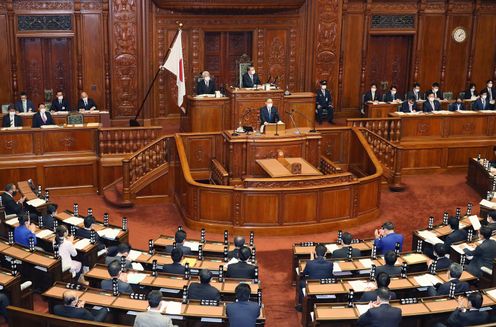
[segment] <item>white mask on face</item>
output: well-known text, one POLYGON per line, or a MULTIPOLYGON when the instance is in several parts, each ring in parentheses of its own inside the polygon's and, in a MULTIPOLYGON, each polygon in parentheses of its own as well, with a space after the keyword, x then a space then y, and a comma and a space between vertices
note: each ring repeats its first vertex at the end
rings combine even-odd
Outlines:
POLYGON ((395 95, 396 93, 396 91, 391 91, 391 94, 395 95))
POLYGON ((321 88, 321 89, 325 90, 326 89, 326 85, 322 85, 321 88))
POLYGON ((489 85, 488 83, 488 88, 492 88, 493 86, 493 85, 491 82, 489 85))
POLYGON ((413 89, 416 91, 414 92, 419 92, 421 90, 418 88, 413 89))
POLYGON ((434 97, 429 97, 429 101, 432 101, 430 102, 434 101, 434 97))
POLYGON ((25 99, 21 99, 22 103, 26 103, 28 101, 25 99))
POLYGON ((471 91, 474 92, 475 90, 475 88, 472 88, 471 91))
POLYGON ((434 88, 433 91, 436 92, 440 89, 437 88, 434 88))
POLYGON ((250 73, 252 75, 253 75, 257 72, 255 70, 251 70, 250 73))
POLYGON ((371 92, 376 92, 376 88, 371 88, 371 92))
POLYGON ((58 98, 57 96, 58 100, 63 100, 63 96, 58 96, 58 98))
POLYGON ((12 119, 15 115, 15 112, 9 112, 10 119, 11 117, 12 119))
POLYGON ((40 113, 45 113, 46 111, 46 109, 45 108, 41 108, 40 111, 40 113))
POLYGON ((87 101, 89 99, 86 97, 81 98, 84 100, 82 101, 87 101))
POLYGON ((207 76, 203 79, 206 81, 210 81, 210 77, 208 76, 207 76))
POLYGON ((487 95, 482 95, 481 97, 482 99, 486 99, 487 97, 487 95))
POLYGON ((272 105, 273 104, 268 104, 266 105, 268 109, 271 109, 272 105))

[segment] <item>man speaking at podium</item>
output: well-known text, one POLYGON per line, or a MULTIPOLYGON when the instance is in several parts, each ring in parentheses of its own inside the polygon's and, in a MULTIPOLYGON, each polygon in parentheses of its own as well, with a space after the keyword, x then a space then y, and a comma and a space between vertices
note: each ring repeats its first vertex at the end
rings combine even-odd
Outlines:
POLYGON ((280 122, 280 119, 277 108, 273 106, 273 102, 271 98, 268 98, 265 103, 265 106, 260 109, 260 117, 261 125, 265 125, 271 123, 276 123, 280 122))

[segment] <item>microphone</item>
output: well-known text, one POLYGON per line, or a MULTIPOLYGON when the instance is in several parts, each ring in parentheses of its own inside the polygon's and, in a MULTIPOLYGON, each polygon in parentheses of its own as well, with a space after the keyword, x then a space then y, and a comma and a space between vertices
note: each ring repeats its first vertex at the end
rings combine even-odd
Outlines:
POLYGON ((302 116, 307 122, 312 123, 313 128, 309 131, 312 133, 316 133, 317 132, 315 126, 315 119, 313 122, 303 113, 295 109, 291 109, 292 113, 296 113, 302 116))

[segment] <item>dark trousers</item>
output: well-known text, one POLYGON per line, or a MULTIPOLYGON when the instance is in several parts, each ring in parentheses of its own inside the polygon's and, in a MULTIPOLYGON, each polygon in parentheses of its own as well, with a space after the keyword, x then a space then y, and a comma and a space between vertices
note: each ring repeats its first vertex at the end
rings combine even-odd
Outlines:
POLYGON ((318 108, 317 106, 317 122, 322 124, 324 112, 324 108, 327 112, 327 120, 330 124, 333 120, 333 108, 331 107, 324 107, 318 108))
POLYGON ((104 321, 106 317, 108 312, 107 308, 101 308, 97 310, 91 309, 93 310, 90 310, 94 317, 95 317, 95 321, 99 322, 103 322, 104 321))
POLYGON ((6 308, 10 303, 9 299, 8 298, 5 294, 1 293, 0 294, 0 315, 7 319, 7 312, 6 308))

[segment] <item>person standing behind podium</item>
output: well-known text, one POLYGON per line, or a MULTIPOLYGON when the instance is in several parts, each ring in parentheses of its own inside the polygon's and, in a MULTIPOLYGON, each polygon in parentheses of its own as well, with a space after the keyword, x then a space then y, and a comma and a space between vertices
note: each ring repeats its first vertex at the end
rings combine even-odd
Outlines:
POLYGON ((407 98, 409 98, 413 97, 415 100, 416 101, 422 100, 424 95, 421 93, 420 89, 421 85, 420 84, 416 82, 413 86, 412 91, 409 91, 407 94, 407 98))
POLYGON ((496 88, 492 87, 494 86, 493 80, 488 80, 486 83, 486 88, 485 88, 480 92, 482 96, 483 91, 486 91, 487 93, 487 98, 490 108, 488 109, 494 109, 496 98, 496 88))
POLYGON ((8 114, 3 117, 2 127, 22 127, 23 125, 22 117, 16 114, 16 112, 15 108, 11 103, 8 107, 8 114))
POLYGON ((472 83, 468 86, 470 87, 464 92, 464 98, 465 100, 469 100, 477 98, 478 94, 476 90, 476 84, 472 83))
POLYGON ((327 110, 327 119, 329 123, 334 124, 333 119, 333 114, 332 97, 329 90, 327 90, 327 81, 323 80, 320 83, 321 87, 316 93, 316 100, 317 118, 318 124, 322 124, 323 109, 327 110))
POLYGON ((406 113, 417 112, 417 105, 415 99, 415 97, 410 97, 409 99, 408 97, 408 101, 403 102, 401 106, 400 111, 406 113))
POLYGON ((70 108, 69 103, 65 97, 64 96, 63 92, 60 90, 56 92, 56 100, 55 98, 52 102, 51 111, 70 111, 70 108))
POLYGON ((248 67, 247 73, 243 74, 242 79, 242 87, 245 88, 252 88, 256 86, 261 84, 258 74, 256 74, 255 67, 251 65, 251 66, 248 67))
POLYGON ((397 87, 394 85, 392 85, 390 89, 386 94, 384 100, 385 102, 390 103, 395 103, 403 101, 397 93, 397 87))
POLYGON ((377 91, 377 85, 374 83, 372 83, 369 91, 365 93, 364 98, 364 103, 371 103, 376 102, 380 100, 380 96, 378 92, 377 91))
POLYGON ((215 94, 216 87, 215 82, 215 81, 211 79, 210 73, 208 71, 204 71, 203 73, 202 71, 202 77, 198 80, 197 85, 196 92, 197 90, 197 95, 208 94, 215 94))
POLYGON ((481 91, 480 96, 472 105, 472 110, 476 111, 483 110, 491 110, 491 106, 488 100, 487 91, 485 89, 481 91))
POLYGON ((227 304, 226 309, 226 314, 228 318, 229 324, 230 327, 252 327, 256 326, 256 321, 260 314, 260 308, 258 303, 252 302, 249 301, 251 290, 250 285, 241 283, 235 288, 236 302, 227 304))
POLYGON ((15 107, 16 111, 20 113, 23 112, 33 112, 35 109, 35 107, 32 101, 27 99, 27 96, 25 92, 21 92, 20 96, 20 100, 17 100, 15 103, 15 107))
POLYGON ((32 121, 32 128, 39 128, 44 125, 55 125, 55 123, 50 113, 46 111, 46 109, 45 104, 41 103, 39 105, 38 112, 33 116, 32 121))
POLYGON ((450 104, 448 109, 450 110, 448 111, 454 111, 465 110, 465 109, 462 98, 461 97, 457 97, 456 102, 450 104))
POLYGON ((84 111, 91 110, 96 110, 96 105, 95 101, 91 98, 89 98, 86 92, 82 92, 81 95, 80 99, 78 101, 78 110, 86 110, 84 111))
POLYGON ((435 96, 433 93, 429 93, 427 96, 427 101, 424 102, 423 107, 423 112, 432 112, 441 110, 441 106, 438 100, 435 100, 435 96))
POLYGON ((260 120, 262 125, 265 125, 269 123, 276 123, 280 122, 280 119, 277 108, 273 106, 273 102, 271 98, 268 98, 265 103, 265 106, 260 109, 260 120))

